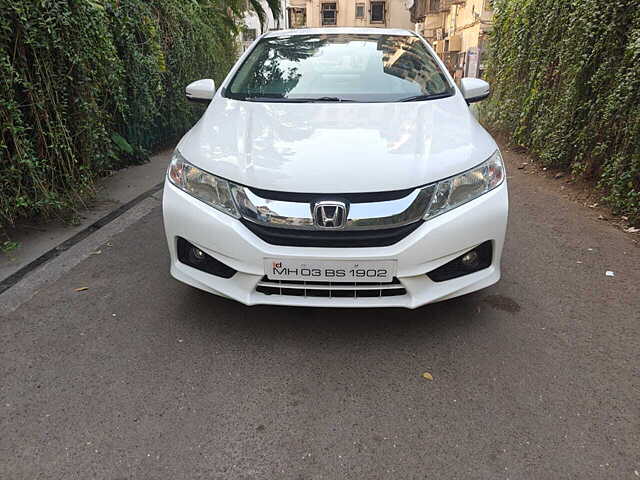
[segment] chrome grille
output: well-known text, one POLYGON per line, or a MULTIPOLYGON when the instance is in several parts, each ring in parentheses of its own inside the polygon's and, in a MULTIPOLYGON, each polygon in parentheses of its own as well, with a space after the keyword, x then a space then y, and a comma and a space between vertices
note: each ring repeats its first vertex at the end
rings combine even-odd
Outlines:
POLYGON ((285 230, 317 231, 323 227, 318 224, 313 214, 320 204, 327 202, 343 205, 345 218, 341 219, 340 226, 334 230, 351 231, 366 231, 394 229, 413 224, 421 221, 432 198, 434 184, 410 190, 400 191, 397 196, 395 192, 382 192, 378 195, 379 201, 374 200, 376 194, 288 194, 281 192, 270 192, 237 186, 233 190, 233 195, 243 220, 264 227, 285 230), (259 195, 273 196, 275 199, 263 197, 259 195))
POLYGON ((256 291, 268 295, 280 295, 310 297, 339 298, 357 298, 398 296, 407 294, 406 290, 396 277, 391 283, 340 282, 321 282, 287 281, 269 280, 265 275, 256 287, 256 291))

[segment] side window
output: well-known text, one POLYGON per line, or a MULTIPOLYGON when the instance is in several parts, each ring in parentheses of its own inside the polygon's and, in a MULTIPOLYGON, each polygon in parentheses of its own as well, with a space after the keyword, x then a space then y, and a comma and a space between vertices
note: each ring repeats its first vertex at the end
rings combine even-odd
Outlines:
POLYGON ((355 18, 358 19, 363 19, 365 14, 365 7, 364 3, 357 3, 355 7, 355 18))

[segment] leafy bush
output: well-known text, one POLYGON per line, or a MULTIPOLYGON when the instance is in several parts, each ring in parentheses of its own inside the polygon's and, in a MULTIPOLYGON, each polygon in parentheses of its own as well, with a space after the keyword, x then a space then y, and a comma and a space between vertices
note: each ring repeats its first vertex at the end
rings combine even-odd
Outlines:
POLYGON ((482 110, 487 121, 512 135, 514 142, 530 149, 545 165, 565 169, 596 180, 606 193, 606 199, 618 213, 628 214, 635 222, 640 221, 640 9, 636 0, 495 0, 494 30, 492 36, 490 60, 487 75, 494 93, 482 110))
POLYGON ((0 147, 0 226, 14 222, 16 218, 49 213, 73 206, 91 194, 95 177, 107 171, 144 160, 149 150, 169 144, 193 124, 202 111, 184 101, 184 88, 190 81, 208 77, 221 81, 236 57, 236 20, 245 6, 243 1, 190 0, 0 0, 0 121, 2 132, 0 147))

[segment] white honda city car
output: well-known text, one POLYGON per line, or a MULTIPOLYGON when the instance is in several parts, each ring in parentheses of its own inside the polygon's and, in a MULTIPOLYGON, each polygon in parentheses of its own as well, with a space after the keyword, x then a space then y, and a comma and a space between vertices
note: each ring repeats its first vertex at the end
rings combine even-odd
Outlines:
POLYGON ((479 79, 463 78, 458 87, 428 43, 416 33, 397 29, 329 28, 270 32, 257 39, 238 61, 217 91, 211 79, 195 81, 186 88, 187 98, 208 103, 205 114, 179 143, 171 160, 164 189, 163 210, 173 276, 185 284, 250 305, 261 304, 338 307, 415 307, 480 290, 498 281, 509 206, 505 170, 497 144, 470 112, 469 104, 488 97, 490 85, 479 79))

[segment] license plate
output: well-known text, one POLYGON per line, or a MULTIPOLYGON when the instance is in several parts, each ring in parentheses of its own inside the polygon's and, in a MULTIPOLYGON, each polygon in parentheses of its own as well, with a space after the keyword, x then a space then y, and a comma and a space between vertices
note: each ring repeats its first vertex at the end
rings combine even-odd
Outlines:
POLYGON ((273 280, 343 282, 373 282, 388 283, 392 281, 396 273, 397 265, 397 260, 371 261, 342 261, 320 260, 301 260, 266 258, 264 261, 265 271, 268 279, 273 280))

